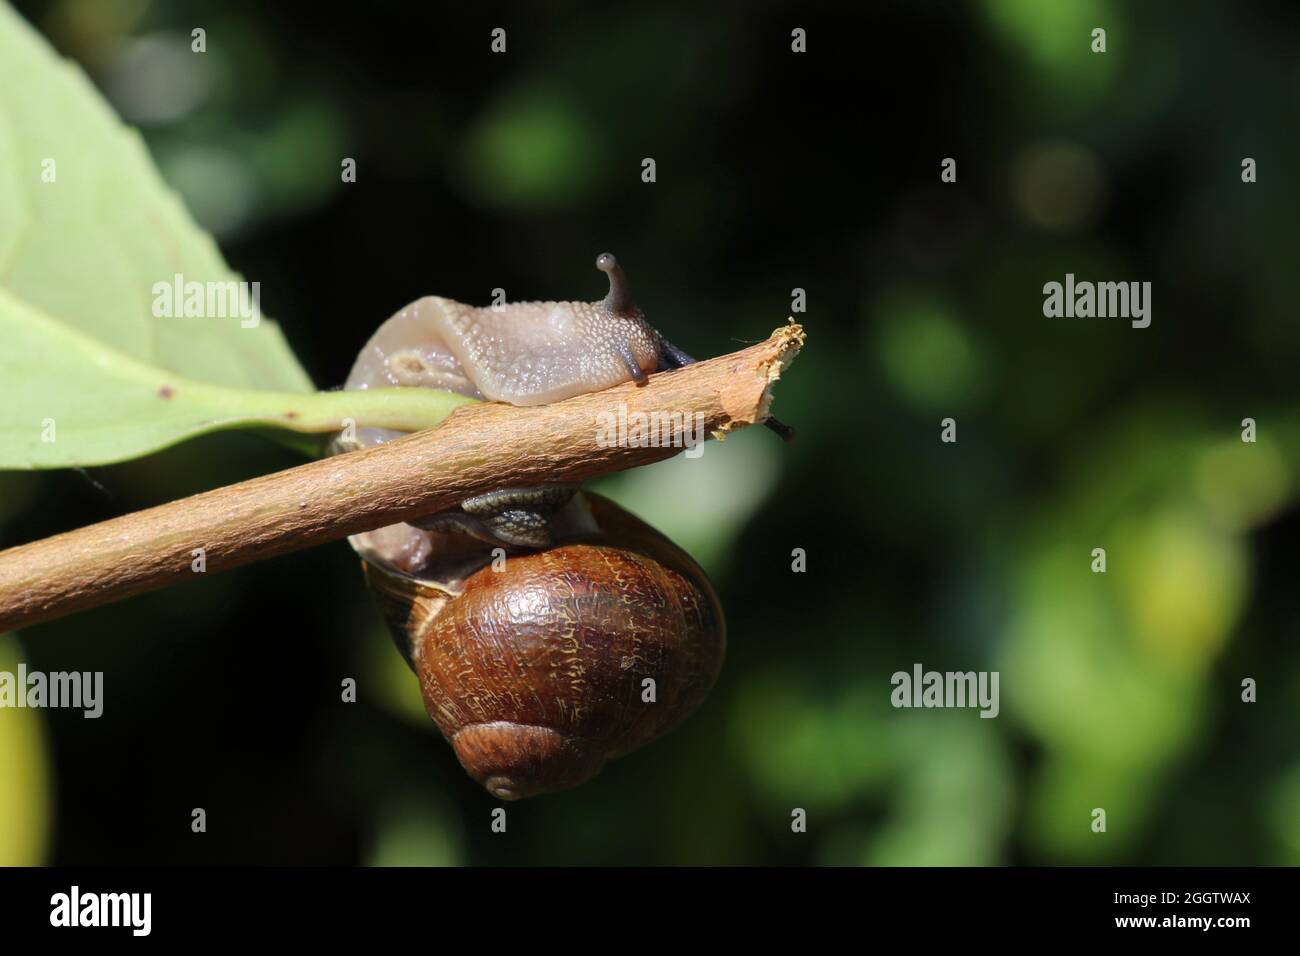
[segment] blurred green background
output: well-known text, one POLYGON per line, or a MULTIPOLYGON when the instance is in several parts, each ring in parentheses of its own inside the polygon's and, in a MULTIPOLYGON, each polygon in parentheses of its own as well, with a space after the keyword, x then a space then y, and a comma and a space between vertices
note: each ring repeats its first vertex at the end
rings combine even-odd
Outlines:
MULTIPOLYGON (((1300 647, 1296 644, 1300 453, 1300 284, 1293 239, 1300 199, 1300 10, 1294 3, 1204 4, 1005 0, 805 6, 545 3, 504 10, 372 2, 355 10, 211 0, 57 0, 16 5, 143 133, 162 173, 261 295, 319 388, 338 386, 373 326, 413 298, 433 293, 482 304, 499 285, 510 299, 598 299, 597 252, 616 251, 651 322, 696 356, 727 352, 784 322, 795 287, 807 290, 809 345, 777 390, 776 412, 800 431, 792 447, 755 428, 704 452, 599 482, 600 488, 686 546, 712 574, 729 617, 729 657, 713 695, 680 729, 573 791, 509 806, 508 834, 490 833, 491 799, 466 776, 421 709, 414 680, 393 650, 344 543, 278 559, 0 638, 0 669, 104 670, 105 715, 0 710, 0 863, 1300 864, 1300 647), (919 662, 928 669, 1001 671, 1001 713, 891 709, 889 675, 919 662), (1042 317, 1042 285, 1064 277, 1153 282, 1153 324, 1042 317), (360 702, 340 703, 340 680, 358 678, 360 702), (808 54, 790 53, 791 28, 808 30, 808 54), (940 160, 957 158, 958 183, 940 184, 940 160), (192 28, 207 30, 207 55, 189 54, 192 28), (190 832, 191 808, 207 809, 208 833, 190 832), (357 183, 340 183, 341 158, 357 159, 357 183), (958 443, 939 442, 944 417, 958 420, 958 443), (1094 547, 1107 548, 1108 573, 1090 573, 1094 547), (1104 56, 1089 51, 1094 26, 1109 32, 1104 56), (507 29, 507 54, 488 52, 496 26, 507 29), (1258 160, 1259 183, 1241 183, 1245 156, 1258 160), (794 807, 808 810, 808 833, 790 832, 794 807), (1239 440, 1243 417, 1258 421, 1257 443, 1239 440), (1259 681, 1258 703, 1240 701, 1245 677, 1259 681), (657 160, 657 183, 641 182, 642 158, 657 160), (791 572, 792 548, 807 549, 807 572, 791 572), (1092 833, 1092 808, 1106 808, 1107 833, 1092 833)), ((227 434, 91 473, 0 474, 0 544, 15 544, 297 463, 293 453, 251 435, 227 434)))

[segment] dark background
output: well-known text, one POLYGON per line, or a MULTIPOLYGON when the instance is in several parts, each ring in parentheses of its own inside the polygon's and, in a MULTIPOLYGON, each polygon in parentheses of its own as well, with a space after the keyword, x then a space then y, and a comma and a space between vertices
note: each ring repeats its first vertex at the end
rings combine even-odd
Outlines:
MULTIPOLYGON (((681 729, 573 791, 509 806, 508 835, 489 832, 491 799, 465 775, 420 709, 414 682, 391 649, 347 546, 326 546, 44 625, 0 645, 39 670, 104 670, 105 717, 31 711, 9 766, 29 785, 3 815, 26 840, 5 862, 437 863, 1268 864, 1300 862, 1296 544, 1300 419, 1295 302, 1300 10, 1292 3, 921 2, 836 5, 543 3, 520 7, 61 1, 17 6, 142 131, 163 174, 249 280, 320 388, 338 386, 373 326, 414 298, 593 299, 604 294, 595 254, 616 252, 650 321, 690 353, 710 356, 762 338, 790 314, 792 288, 807 290, 809 344, 777 391, 776 412, 800 431, 791 447, 758 428, 684 459, 602 481, 602 489, 688 547, 711 572, 729 616, 729 658, 713 695, 681 729), (919 662, 928 669, 1001 671, 1001 715, 891 709, 889 675, 919 662), (1042 285, 1070 272, 1082 279, 1153 282, 1152 324, 1042 316, 1042 285), (201 68, 187 50, 193 26, 208 31, 201 68), (361 701, 340 703, 340 680, 357 677, 361 701), (1090 574, 1092 548, 1107 548, 1109 572, 1090 574), (1240 702, 1242 678, 1259 680, 1259 703, 1240 702), (940 443, 940 419, 958 420, 958 443, 940 443), (339 183, 341 158, 357 159, 357 183, 339 183), (808 53, 790 52, 791 28, 808 30, 808 53), (958 183, 940 183, 940 161, 957 158, 958 183), (190 832, 191 808, 207 809, 208 833, 190 832), (1244 416, 1258 420, 1259 442, 1239 441, 1244 416), (1241 183, 1244 156, 1258 160, 1259 183, 1241 183), (792 808, 808 810, 809 832, 791 833, 792 808), (507 54, 488 51, 495 26, 507 29, 507 54), (1089 51, 1094 26, 1108 29, 1106 54, 1089 51), (791 573, 794 547, 807 549, 808 572, 791 573), (656 159, 658 182, 641 182, 642 158, 656 159), (1107 809, 1107 833, 1091 832, 1094 807, 1107 809)), ((255 436, 227 433, 110 469, 0 476, 0 544, 15 544, 298 463, 294 454, 255 436)))

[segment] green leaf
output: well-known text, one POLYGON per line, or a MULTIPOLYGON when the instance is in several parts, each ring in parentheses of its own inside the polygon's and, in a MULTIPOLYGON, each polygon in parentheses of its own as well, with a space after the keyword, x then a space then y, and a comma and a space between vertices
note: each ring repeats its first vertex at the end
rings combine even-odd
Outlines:
MULTIPOLYGON (((49 841, 51 818, 51 789, 50 757, 44 715, 39 709, 0 707, 0 763, 6 770, 0 777, 0 867, 42 865, 49 841)), ((13 636, 0 633, 0 671, 15 675, 23 656, 13 636)))
POLYGON ((339 431, 350 418, 359 425, 414 431, 442 420, 456 407, 474 400, 433 389, 405 388, 318 392, 246 390, 194 381, 108 349, 93 339, 64 326, 0 288, 0 374, 7 409, 0 417, 0 468, 49 468, 114 463, 160 449, 189 437, 221 429, 270 426, 295 432, 317 433, 339 431))
POLYGON ((154 283, 171 283, 178 272, 187 281, 238 281, 241 277, 228 268, 211 238, 196 226, 174 193, 160 179, 137 133, 124 127, 77 67, 59 59, 42 38, 9 7, 0 3, 0 248, 0 282, 10 294, 118 351, 189 377, 222 385, 304 391, 312 387, 274 323, 262 320, 256 328, 242 328, 239 317, 192 319, 153 316, 154 283))
POLYGON ((272 426, 297 432, 337 431, 345 417, 364 425, 412 430, 435 423, 466 399, 422 389, 317 394, 273 321, 242 316, 185 318, 182 301, 154 312, 164 286, 241 282, 157 173, 137 133, 124 127, 78 68, 60 59, 10 7, 0 5, 0 468, 40 468, 102 464, 145 455, 195 435, 223 428, 272 426))

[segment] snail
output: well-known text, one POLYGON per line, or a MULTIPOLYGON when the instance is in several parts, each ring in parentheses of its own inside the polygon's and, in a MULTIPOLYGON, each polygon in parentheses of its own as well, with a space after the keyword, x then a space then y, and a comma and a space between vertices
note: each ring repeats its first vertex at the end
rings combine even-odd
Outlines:
MULTIPOLYGON (((504 489, 465 500, 458 508, 349 538, 399 650, 419 678, 426 709, 468 774, 499 799, 512 800, 575 786, 597 774, 606 761, 637 749, 680 723, 703 701, 719 674, 725 650, 725 623, 719 600, 703 569, 667 538, 610 500, 564 483, 504 489)), ((613 255, 603 253, 595 263, 609 278, 609 292, 601 302, 527 302, 477 308, 431 295, 410 304, 385 321, 361 350, 344 389, 398 386, 434 387, 481 399, 528 406, 558 401, 694 362, 647 324, 613 255)), ((357 429, 354 436, 334 439, 333 454, 388 441, 401 433, 379 429, 357 429)), ((769 418, 770 426, 789 441, 793 431, 769 418)))

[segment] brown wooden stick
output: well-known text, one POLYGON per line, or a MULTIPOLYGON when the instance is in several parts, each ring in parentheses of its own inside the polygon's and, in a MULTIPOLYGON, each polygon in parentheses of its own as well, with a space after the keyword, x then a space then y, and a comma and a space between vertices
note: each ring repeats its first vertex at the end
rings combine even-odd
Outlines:
POLYGON ((224 570, 452 507, 468 497, 504 487, 584 479, 672 457, 681 447, 603 446, 600 423, 642 413, 703 413, 704 434, 715 437, 767 418, 771 386, 804 343, 803 329, 792 321, 765 341, 737 352, 652 376, 644 386, 629 384, 550 405, 529 408, 490 403, 460 407, 439 426, 374 448, 324 459, 0 552, 0 632, 30 625, 176 583, 191 577, 195 549, 203 548, 207 571, 224 570))

